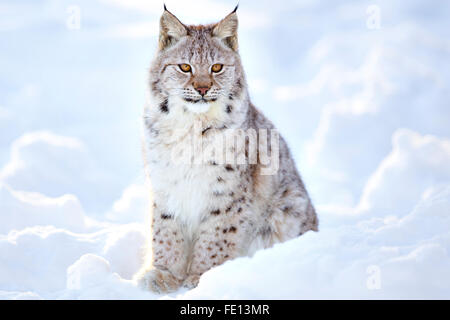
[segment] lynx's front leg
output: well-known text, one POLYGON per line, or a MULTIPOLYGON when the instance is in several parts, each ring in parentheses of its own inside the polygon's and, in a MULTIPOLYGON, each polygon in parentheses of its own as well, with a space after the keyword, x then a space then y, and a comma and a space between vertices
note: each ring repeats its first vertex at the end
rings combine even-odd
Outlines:
POLYGON ((149 289, 158 293, 168 292, 176 290, 182 283, 186 276, 187 256, 186 242, 180 227, 172 215, 155 205, 153 216, 152 227, 152 254, 150 267, 146 267, 138 274, 137 279, 140 286, 145 289, 149 289))
POLYGON ((192 288, 197 286, 200 276, 205 272, 215 266, 220 265, 226 261, 247 254, 248 247, 253 237, 254 223, 250 220, 250 216, 249 212, 244 210, 242 204, 235 200, 234 204, 222 209, 216 209, 210 212, 210 216, 201 224, 199 228, 198 237, 193 246, 191 261, 188 270, 188 276, 183 284, 185 287, 192 288))

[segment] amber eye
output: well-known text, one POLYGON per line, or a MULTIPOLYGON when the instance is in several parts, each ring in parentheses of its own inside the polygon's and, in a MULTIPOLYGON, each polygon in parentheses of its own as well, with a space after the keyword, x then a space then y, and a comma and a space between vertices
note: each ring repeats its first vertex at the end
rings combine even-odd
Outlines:
POLYGON ((214 72, 216 73, 221 71, 223 67, 223 65, 221 64, 214 64, 211 69, 213 73, 214 72))
POLYGON ((180 64, 179 66, 182 71, 185 72, 190 72, 191 70, 191 66, 188 64, 180 64))

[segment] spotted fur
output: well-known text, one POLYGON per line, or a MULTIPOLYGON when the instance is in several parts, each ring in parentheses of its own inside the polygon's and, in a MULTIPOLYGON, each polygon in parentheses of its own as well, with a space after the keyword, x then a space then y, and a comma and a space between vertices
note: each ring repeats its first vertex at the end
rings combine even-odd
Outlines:
MULTIPOLYGON (((145 108, 143 120, 145 136, 144 143, 146 170, 151 182, 154 202, 153 209, 151 246, 147 263, 135 277, 142 287, 158 292, 172 291, 181 286, 194 287, 204 272, 233 258, 252 254, 257 250, 297 237, 309 230, 318 231, 317 216, 285 141, 280 137, 279 141, 278 170, 271 174, 263 174, 264 165, 261 160, 273 152, 274 146, 270 139, 261 135, 260 129, 273 130, 274 126, 250 102, 244 73, 238 51, 237 30, 237 15, 235 10, 218 23, 204 26, 185 26, 169 11, 165 10, 160 21, 159 49, 151 65, 149 85, 150 98, 145 108), (207 154, 208 147, 217 145, 222 137, 237 131, 253 132, 258 141, 268 140, 268 150, 259 150, 255 162, 221 164, 218 159, 207 154), (192 136, 202 138, 201 152, 189 153, 192 136), (203 96, 194 89, 199 82, 210 89, 203 96), (187 157, 192 162, 174 163, 173 154, 187 157), (211 66, 216 63, 224 65, 219 73, 211 73, 211 66), (187 73, 180 70, 179 64, 189 64, 193 71, 187 73), (195 162, 200 155, 208 161, 195 162)), ((244 144, 229 149, 234 155, 249 157, 250 136, 246 136, 244 144)))

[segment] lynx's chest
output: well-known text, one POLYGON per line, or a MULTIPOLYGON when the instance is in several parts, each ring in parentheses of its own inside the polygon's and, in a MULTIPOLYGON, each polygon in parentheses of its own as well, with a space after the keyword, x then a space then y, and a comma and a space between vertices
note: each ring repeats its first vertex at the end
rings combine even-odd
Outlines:
POLYGON ((171 110, 174 121, 160 121, 144 126, 145 134, 144 144, 147 172, 151 182, 155 200, 160 199, 164 202, 167 210, 182 222, 195 229, 202 219, 226 200, 225 196, 235 189, 239 183, 239 176, 237 172, 231 171, 225 162, 224 158, 217 158, 217 151, 226 149, 226 134, 221 127, 207 126, 201 121, 193 121, 182 114, 176 114, 177 110, 172 106, 171 110))

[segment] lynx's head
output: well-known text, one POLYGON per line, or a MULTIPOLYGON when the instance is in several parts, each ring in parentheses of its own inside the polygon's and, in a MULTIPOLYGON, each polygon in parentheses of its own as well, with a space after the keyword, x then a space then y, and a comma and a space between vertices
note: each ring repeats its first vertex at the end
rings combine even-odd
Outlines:
POLYGON ((161 111, 169 113, 172 105, 183 105, 185 109, 195 113, 201 113, 209 110, 212 105, 220 105, 227 113, 231 113, 233 109, 232 101, 246 99, 246 87, 245 78, 238 51, 238 41, 237 34, 238 22, 236 9, 219 22, 214 24, 195 26, 185 25, 176 17, 164 7, 164 12, 160 20, 159 48, 150 70, 150 82, 152 95, 161 101, 161 111))

